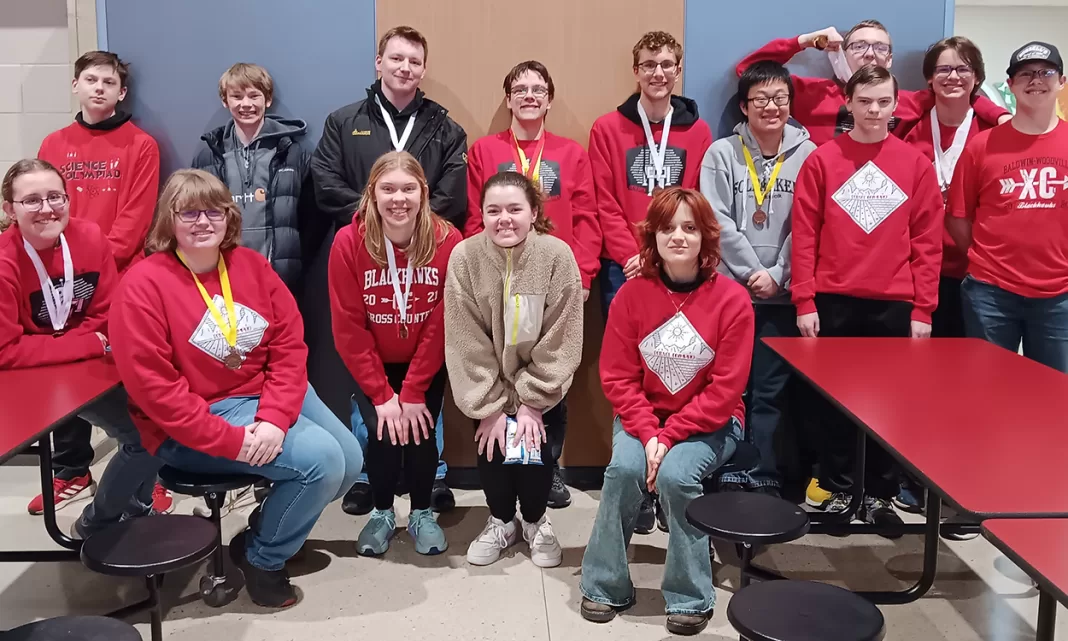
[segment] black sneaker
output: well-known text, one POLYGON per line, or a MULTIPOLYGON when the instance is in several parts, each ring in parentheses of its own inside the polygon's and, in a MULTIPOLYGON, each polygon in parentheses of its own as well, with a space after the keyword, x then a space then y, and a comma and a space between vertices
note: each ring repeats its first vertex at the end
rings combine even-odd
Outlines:
POLYGON ((655 502, 655 510, 657 525, 657 527, 661 532, 668 533, 669 529, 666 513, 661 502, 660 502, 658 497, 655 497, 654 504, 655 502))
POLYGON ((356 516, 368 514, 372 511, 374 505, 370 484, 365 482, 356 482, 343 498, 342 505, 342 509, 345 513, 356 516))
POLYGON ((636 523, 635 532, 638 534, 650 534, 657 528, 657 521, 653 498, 650 493, 644 492, 642 501, 636 523))
POLYGON ((432 510, 435 512, 447 512, 451 510, 455 507, 455 498, 453 493, 446 483, 444 479, 436 479, 432 488, 431 503, 432 510))
MULTIPOLYGON (((903 524, 902 519, 896 513, 890 500, 866 496, 858 513, 858 518, 865 523, 880 526, 890 526, 903 524)), ((885 538, 892 540, 901 538, 902 534, 880 534, 885 538)))
POLYGON ((549 494, 547 506, 553 509, 560 509, 568 507, 572 501, 570 493, 563 481, 559 469, 554 469, 553 473, 552 484, 549 494))
POLYGON ((734 482, 721 482, 718 486, 718 492, 743 492, 746 490, 746 486, 740 483, 734 482))
POLYGON ((230 540, 229 549, 229 555, 235 567, 240 570, 244 577, 246 589, 251 600, 259 606, 273 608, 287 608, 297 603, 298 597, 295 588, 291 585, 287 571, 284 569, 273 571, 262 570, 248 563, 246 551, 248 530, 244 530, 230 540))

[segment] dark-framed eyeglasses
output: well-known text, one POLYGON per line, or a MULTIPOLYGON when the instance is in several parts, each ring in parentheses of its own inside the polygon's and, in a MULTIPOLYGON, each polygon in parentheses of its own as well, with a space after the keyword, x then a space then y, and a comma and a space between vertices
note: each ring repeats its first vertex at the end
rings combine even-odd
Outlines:
POLYGON ((787 106, 790 102, 790 98, 789 94, 777 94, 773 97, 761 96, 751 98, 747 98, 747 102, 752 104, 758 108, 764 108, 768 106, 768 104, 773 102, 777 106, 787 106))
POLYGON ((658 67, 666 74, 673 73, 677 67, 677 63, 673 60, 665 60, 658 62, 652 60, 648 60, 636 65, 645 75, 653 75, 658 67))
POLYGON ((1042 68, 1040 69, 1031 69, 1018 71, 1013 77, 1017 79, 1025 79, 1029 81, 1034 79, 1045 80, 1051 79, 1057 76, 1059 70, 1051 68, 1042 68))
POLYGON ((854 41, 846 45, 846 49, 853 54, 864 55, 870 48, 876 56, 885 56, 891 53, 892 49, 890 44, 879 42, 870 43, 866 41, 854 41))
POLYGON ((69 195, 65 193, 52 193, 43 198, 36 195, 32 195, 22 200, 12 202, 22 206, 28 213, 37 213, 43 210, 44 204, 47 203, 52 210, 59 210, 64 208, 69 202, 69 195))
POLYGON ((224 220, 225 216, 225 212, 214 210, 185 210, 183 211, 175 212, 175 214, 181 222, 189 224, 198 222, 202 214, 208 221, 217 222, 224 220))
POLYGON ((947 65, 939 65, 934 68, 934 76, 939 77, 948 77, 955 71, 960 78, 971 77, 974 73, 973 68, 969 65, 961 65, 957 66, 947 65))

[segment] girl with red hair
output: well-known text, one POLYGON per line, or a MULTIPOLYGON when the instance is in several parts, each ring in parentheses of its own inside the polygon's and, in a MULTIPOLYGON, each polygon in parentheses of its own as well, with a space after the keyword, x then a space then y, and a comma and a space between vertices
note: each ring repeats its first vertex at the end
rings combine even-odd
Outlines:
POLYGON ((623 285, 610 309, 599 363, 602 387, 615 412, 612 459, 606 470, 599 509, 582 565, 582 614, 588 621, 605 622, 634 602, 634 589, 629 576, 626 548, 634 529, 644 489, 657 492, 668 519, 669 539, 662 590, 666 604, 668 631, 678 634, 696 634, 707 625, 715 600, 707 536, 685 521, 685 507, 702 493, 701 481, 732 456, 745 417, 742 396, 749 374, 754 335, 754 314, 746 288, 715 271, 720 259, 718 223, 708 202, 698 191, 672 187, 655 195, 640 229, 642 274, 623 285))

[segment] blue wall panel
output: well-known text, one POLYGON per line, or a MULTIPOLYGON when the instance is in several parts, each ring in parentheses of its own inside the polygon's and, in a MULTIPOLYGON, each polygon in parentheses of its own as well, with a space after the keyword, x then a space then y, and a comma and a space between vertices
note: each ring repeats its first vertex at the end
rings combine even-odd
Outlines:
MULTIPOLYGON (((885 24, 892 35, 895 49, 893 69, 903 88, 918 89, 924 86, 920 68, 924 51, 931 44, 944 37, 952 25, 947 23, 947 16, 952 16, 952 0, 898 0, 880 5, 874 11, 868 5, 840 0, 767 0, 758 4, 705 0, 687 0, 685 23, 684 93, 698 102, 703 116, 710 125, 717 138, 727 134, 736 121, 737 110, 728 104, 736 91, 735 66, 744 56, 774 38, 792 37, 833 25, 842 33, 861 20, 875 18, 885 24)), ((832 72, 825 53, 809 50, 796 57, 789 67, 795 75, 831 77, 832 72)))
POLYGON ((182 0, 178 2, 146 2, 142 0, 97 0, 105 9, 107 46, 131 64, 131 88, 125 109, 132 110, 136 123, 157 138, 161 150, 163 175, 190 164, 203 132, 226 122, 230 117, 219 101, 217 86, 220 75, 234 62, 253 62, 268 68, 277 87, 271 112, 307 120, 310 129, 301 143, 311 150, 317 142, 327 113, 365 96, 364 88, 374 81, 375 25, 374 0, 317 0, 298 4, 285 0, 182 0))

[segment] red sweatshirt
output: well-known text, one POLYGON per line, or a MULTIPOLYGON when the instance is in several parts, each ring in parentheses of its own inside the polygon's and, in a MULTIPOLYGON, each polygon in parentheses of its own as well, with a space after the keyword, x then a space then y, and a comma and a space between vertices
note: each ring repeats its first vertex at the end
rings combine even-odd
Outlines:
MULTIPOLYGON (((224 252, 238 323, 237 346, 247 355, 239 370, 229 370, 223 362, 230 348, 203 300, 188 269, 171 252, 157 253, 138 263, 124 276, 112 305, 109 317, 113 355, 131 402, 131 413, 146 449, 153 453, 168 437, 187 447, 214 456, 236 460, 243 441, 244 429, 210 413, 209 405, 229 397, 260 396, 255 421, 267 421, 287 432, 299 416, 308 387, 303 323, 293 296, 264 257, 250 249, 239 247, 224 252)), ((223 318, 227 318, 217 270, 198 275, 223 318)))
MULTIPOLYGON (((792 76, 795 92, 791 113, 809 132, 813 142, 818 146, 853 128, 853 118, 846 109, 844 86, 835 79, 792 76)), ((903 138, 934 105, 934 97, 929 88, 921 91, 900 90, 897 105, 890 127, 895 136, 903 138)), ((803 50, 796 37, 776 39, 744 58, 737 66, 736 71, 739 77, 751 63, 767 59, 784 65, 803 50)), ((1009 113, 985 97, 979 97, 973 102, 977 115, 987 121, 996 123, 997 119, 1009 113)))
MULTIPOLYGON (((963 279, 967 272, 968 265, 967 252, 958 249, 947 229, 943 229, 943 257, 941 271, 941 275, 957 279, 963 279)), ((914 128, 903 139, 922 153, 933 163, 935 158, 931 125, 930 110, 920 118, 914 128)), ((945 151, 949 149, 956 134, 956 128, 943 125, 939 122, 941 149, 945 151)), ((996 121, 988 122, 976 116, 972 121, 968 136, 969 141, 978 133, 997 125, 996 121)))
MULTIPOLYGON (((374 405, 382 405, 394 395, 382 363, 411 363, 399 394, 402 403, 425 403, 426 392, 432 380, 444 364, 444 321, 442 300, 449 257, 463 236, 451 225, 444 234, 439 233, 436 253, 429 265, 414 268, 407 313, 408 338, 400 337, 400 317, 388 268, 375 262, 365 246, 365 229, 356 214, 352 223, 339 230, 332 246, 329 261, 329 286, 332 324, 336 349, 362 391, 374 405)), ((396 257, 402 293, 407 289, 404 279, 407 256, 398 250, 396 257)))
POLYGON ((891 136, 877 144, 862 144, 845 134, 818 148, 808 158, 799 173, 795 188, 792 235, 792 298, 799 315, 815 312, 815 293, 830 293, 870 299, 907 301, 913 303, 912 319, 929 323, 937 302, 944 205, 933 166, 918 150, 891 136))
POLYGON ((626 431, 644 444, 654 437, 669 448, 693 435, 720 430, 733 416, 744 424, 745 411, 742 396, 749 376, 754 338, 754 314, 749 294, 743 285, 721 275, 715 275, 690 293, 671 292, 660 279, 637 277, 623 284, 611 306, 601 350, 600 371, 603 391, 626 431), (680 306, 690 325, 675 317, 680 306))
MULTIPOLYGON (((599 270, 599 259, 602 241, 592 174, 588 153, 576 142, 545 131, 543 135, 545 142, 539 173, 539 177, 545 196, 545 214, 554 224, 553 235, 568 243, 574 254, 582 276, 583 288, 588 289, 599 270)), ((511 131, 506 130, 497 134, 483 137, 474 143, 468 153, 468 214, 464 230, 464 237, 470 237, 484 229, 480 203, 482 188, 488 178, 494 174, 506 171, 517 171, 515 158, 516 152, 511 131)), ((536 155, 537 141, 518 141, 529 160, 536 155)))
MULTIPOLYGON (((104 356, 105 350, 96 332, 107 334, 107 314, 117 276, 107 241, 96 225, 88 221, 71 219, 64 233, 74 268, 74 296, 65 331, 61 336, 54 336, 37 272, 23 245, 23 237, 17 225, 12 225, 0 237, 0 370, 60 364, 104 356)), ((51 249, 39 251, 38 256, 56 286, 62 281, 64 273, 62 248, 58 245, 51 249)))
MULTIPOLYGON (((645 219, 650 199, 645 167, 653 165, 637 110, 639 94, 634 94, 615 111, 598 118, 590 131, 589 150, 603 240, 602 257, 607 257, 621 265, 638 253, 635 224, 645 219)), ((713 139, 710 128, 699 116, 696 101, 674 95, 671 100, 673 111, 665 162, 668 172, 668 185, 697 189, 702 160, 713 139)), ((660 144, 663 124, 652 124, 651 129, 655 143, 660 144)))
POLYGON ((66 179, 72 216, 94 221, 106 235, 120 273, 129 267, 142 252, 146 235, 153 218, 159 186, 160 158, 156 141, 132 123, 125 114, 111 120, 123 123, 112 129, 92 128, 76 122, 47 136, 41 145, 38 156, 58 167, 66 179))
POLYGON ((1068 292, 1068 123, 1058 122, 1053 131, 1042 135, 1025 135, 1008 123, 978 134, 968 143, 957 166, 951 186, 948 207, 948 215, 972 220, 972 243, 969 249, 969 274, 978 280, 1027 298, 1050 298, 1068 292))

